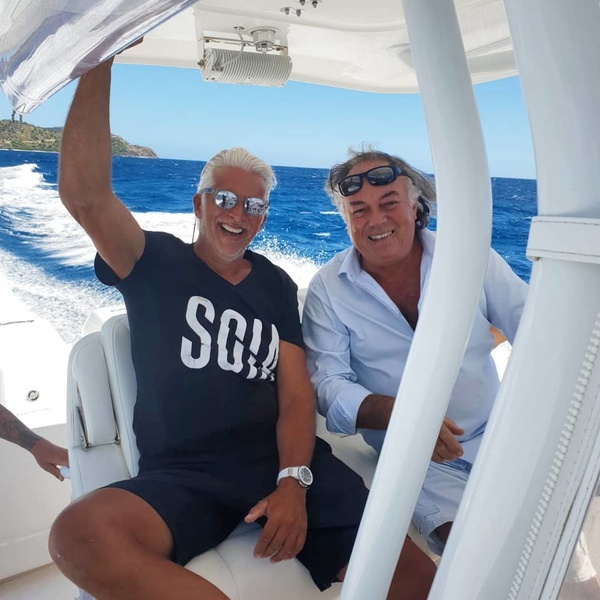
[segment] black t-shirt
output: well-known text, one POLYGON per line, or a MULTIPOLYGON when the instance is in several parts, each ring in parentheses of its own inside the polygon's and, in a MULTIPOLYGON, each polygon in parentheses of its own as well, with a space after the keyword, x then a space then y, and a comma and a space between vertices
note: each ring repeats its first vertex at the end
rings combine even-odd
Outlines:
POLYGON ((167 233, 145 232, 145 250, 129 276, 121 281, 98 255, 95 266, 98 278, 105 284, 116 286, 123 295, 128 312, 138 392, 134 413, 134 429, 141 456, 140 471, 163 466, 212 467, 217 465, 254 462, 277 456, 276 429, 278 406, 275 378, 280 339, 303 347, 297 300, 297 287, 287 274, 261 255, 247 251, 244 257, 252 263, 251 273, 240 284, 232 285, 212 270, 195 254, 193 246, 167 233))

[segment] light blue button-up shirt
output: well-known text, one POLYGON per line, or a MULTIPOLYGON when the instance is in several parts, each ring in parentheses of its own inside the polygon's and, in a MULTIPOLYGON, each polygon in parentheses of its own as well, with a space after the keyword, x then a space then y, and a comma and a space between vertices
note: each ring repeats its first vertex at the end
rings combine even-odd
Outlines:
MULTIPOLYGON (((319 412, 326 417, 327 427, 332 432, 351 434, 356 433, 357 414, 362 401, 370 394, 396 395, 415 333, 400 311, 381 287, 360 265, 358 252, 352 247, 339 253, 319 270, 309 285, 303 315, 303 330, 309 370, 317 395, 319 412)), ((472 332, 449 404, 447 415, 466 432, 459 439, 463 447, 463 459, 473 463, 499 386, 498 374, 491 354, 494 344, 489 328, 494 324, 512 343, 520 319, 528 287, 495 251, 490 250, 487 271, 472 332)), ((422 246, 420 310, 426 292, 435 243, 435 234, 427 229, 419 232, 422 246)), ((385 431, 359 429, 365 440, 379 452, 382 447, 385 431)), ((427 399, 415 398, 419 403, 427 399)))

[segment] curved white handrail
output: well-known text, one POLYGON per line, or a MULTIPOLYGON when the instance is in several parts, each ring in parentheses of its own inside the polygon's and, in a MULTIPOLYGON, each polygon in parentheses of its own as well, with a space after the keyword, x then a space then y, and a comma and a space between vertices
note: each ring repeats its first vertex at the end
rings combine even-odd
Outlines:
POLYGON ((600 186, 600 121, 596 115, 600 100, 600 10, 597 0, 505 0, 532 129, 538 175, 539 218, 532 223, 529 252, 534 259, 529 295, 507 371, 430 597, 442 600, 527 600, 555 598, 593 489, 590 483, 598 474, 598 461, 592 455, 600 433, 600 360, 600 243, 589 231, 600 231, 600 204, 597 199, 600 186), (590 240, 583 248, 581 238, 590 240))
POLYGON ((407 529, 469 337, 488 259, 491 227, 491 192, 484 145, 460 32, 453 3, 434 0, 405 0, 403 4, 418 78, 423 100, 436 172, 438 195, 438 235, 428 289, 365 512, 342 592, 342 599, 385 598, 407 529))

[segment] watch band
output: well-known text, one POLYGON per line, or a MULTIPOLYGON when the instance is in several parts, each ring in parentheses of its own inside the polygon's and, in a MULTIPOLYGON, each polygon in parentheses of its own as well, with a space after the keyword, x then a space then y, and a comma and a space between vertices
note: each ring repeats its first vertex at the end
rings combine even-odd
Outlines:
POLYGON ((281 470, 278 475, 277 480, 278 485, 282 478, 291 477, 298 480, 299 478, 299 467, 288 467, 281 470))
POLYGON ((277 486, 280 482, 282 478, 291 477, 296 480, 301 487, 308 488, 313 484, 313 474, 307 466, 295 466, 285 468, 280 471, 277 478, 277 486))

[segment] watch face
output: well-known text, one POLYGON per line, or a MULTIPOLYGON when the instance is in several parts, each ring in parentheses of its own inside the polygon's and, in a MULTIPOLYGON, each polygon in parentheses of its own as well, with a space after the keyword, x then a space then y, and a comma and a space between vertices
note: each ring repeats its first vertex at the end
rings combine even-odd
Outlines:
POLYGON ((303 466, 299 468, 298 474, 299 480, 301 484, 307 487, 313 483, 313 477, 312 473, 308 467, 303 466))

